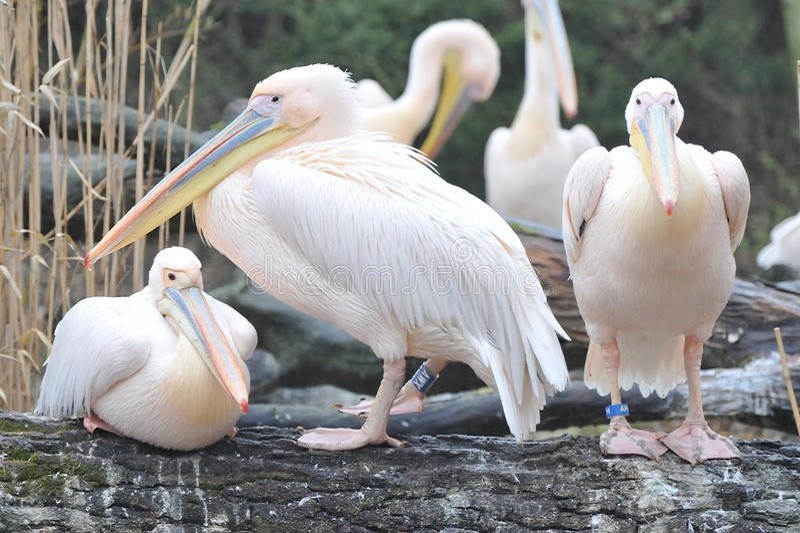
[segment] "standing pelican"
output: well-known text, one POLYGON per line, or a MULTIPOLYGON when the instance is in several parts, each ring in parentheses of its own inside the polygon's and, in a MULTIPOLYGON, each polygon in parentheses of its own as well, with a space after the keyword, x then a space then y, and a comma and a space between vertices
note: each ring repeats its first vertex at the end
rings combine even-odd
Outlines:
POLYGON ((709 153, 703 147, 682 142, 676 135, 685 115, 674 86, 662 78, 645 79, 634 88, 625 113, 631 146, 620 146, 609 152, 601 146, 588 151, 576 162, 569 175, 564 192, 563 236, 578 306, 586 324, 590 345, 585 368, 585 384, 603 394, 611 393, 611 405, 607 409, 611 427, 601 436, 601 448, 607 454, 639 454, 657 458, 668 448, 692 464, 708 459, 740 457, 734 443, 709 429, 701 406, 700 367, 703 347, 731 293, 735 272, 733 252, 743 237, 750 197, 747 175, 739 159, 730 152, 709 153), (627 389, 637 383, 644 396, 654 391, 662 397, 678 383, 688 379, 689 407, 686 419, 680 427, 664 437, 631 428, 626 420, 627 408, 621 402, 620 387, 627 389))
POLYGON ((93 297, 82 300, 69 310, 56 328, 52 351, 47 361, 36 412, 51 417, 83 417, 84 426, 92 433, 98 428, 164 448, 186 450, 201 448, 235 432, 234 425, 248 406, 249 372, 243 362, 251 356, 256 346, 256 332, 249 322, 227 305, 204 293, 199 259, 187 249, 175 247, 162 250, 156 256, 149 274, 149 285, 129 297, 93 297))
POLYGON ((375 80, 367 79, 356 84, 359 101, 364 107, 365 127, 372 131, 385 131, 396 141, 409 145, 429 122, 438 102, 439 105, 428 135, 421 148, 430 158, 434 159, 474 101, 485 101, 490 97, 498 80, 500 69, 500 52, 498 46, 483 26, 471 20, 462 19, 444 21, 431 25, 416 38, 411 50, 408 79, 403 94, 394 101, 375 80))
POLYGON ((533 221, 553 227, 561 227, 561 199, 566 178, 572 165, 580 155, 590 148, 598 145, 598 140, 588 127, 579 124, 569 130, 561 129, 559 117, 559 92, 564 110, 569 119, 577 113, 578 98, 575 78, 569 46, 557 0, 521 0, 525 13, 525 35, 526 71, 524 95, 511 128, 496 128, 487 141, 484 161, 487 203, 501 214, 533 221))
POLYGON ((335 324, 369 346, 383 362, 384 374, 369 416, 360 430, 321 428, 303 433, 297 443, 303 447, 333 450, 355 449, 370 444, 402 445, 386 433, 389 409, 404 380, 405 355, 464 361, 500 393, 507 422, 517 439, 524 439, 536 427, 547 392, 564 387, 569 379, 556 333, 564 334, 548 307, 542 288, 515 233, 491 208, 473 196, 439 178, 411 147, 389 141, 385 135, 361 132, 354 86, 343 71, 328 65, 313 65, 277 72, 256 86, 247 109, 221 132, 169 174, 135 205, 84 258, 87 265, 141 237, 193 201, 198 226, 209 243, 227 256, 259 286, 291 306, 335 324))
POLYGON ((796 278, 800 270, 800 213, 799 213, 782 221, 771 230, 770 237, 771 242, 760 251, 757 256, 757 263, 763 270, 779 265, 783 265, 791 268, 796 278))

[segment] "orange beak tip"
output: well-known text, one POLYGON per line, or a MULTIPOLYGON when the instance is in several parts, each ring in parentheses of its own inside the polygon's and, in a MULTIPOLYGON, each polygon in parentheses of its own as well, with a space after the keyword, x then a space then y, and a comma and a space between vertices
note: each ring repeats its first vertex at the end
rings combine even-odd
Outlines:
POLYGON ((89 256, 89 255, 88 251, 84 256, 83 261, 83 266, 87 269, 91 270, 93 264, 89 256))
POLYGON ((674 200, 667 200, 664 204, 666 211, 667 217, 671 217, 673 212, 675 203, 674 200))
POLYGON ((240 404, 241 408, 243 414, 246 414, 248 412, 249 404, 248 400, 249 399, 245 398, 240 400, 240 404))

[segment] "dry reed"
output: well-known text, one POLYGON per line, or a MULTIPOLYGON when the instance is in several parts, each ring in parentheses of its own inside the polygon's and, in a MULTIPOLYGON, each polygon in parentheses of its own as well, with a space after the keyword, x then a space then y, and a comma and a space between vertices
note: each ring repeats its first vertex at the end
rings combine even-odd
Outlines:
MULTIPOLYGON (((84 1, 85 25, 80 35, 74 35, 67 16, 76 3, 65 0, 4 0, 0 2, 0 296, 0 407, 6 410, 30 410, 35 402, 39 373, 52 341, 53 328, 60 316, 81 296, 126 294, 142 286, 146 267, 142 244, 135 246, 132 252, 115 254, 91 271, 85 271, 80 262, 82 253, 92 245, 95 227, 106 231, 125 211, 122 156, 136 160, 135 196, 142 197, 156 168, 154 158, 146 158, 146 135, 160 117, 190 125, 199 24, 211 0, 199 0, 191 9, 176 10, 168 26, 148 20, 149 0, 84 1), (77 206, 67 204, 67 181, 70 170, 77 172, 83 183, 83 198, 77 206), (121 111, 126 102, 133 102, 137 111, 137 135, 133 142, 125 138, 125 117, 121 111), (98 103, 102 111, 99 122, 80 120, 78 127, 68 127, 70 115, 90 116, 91 102, 98 103), (179 26, 183 35, 170 58, 161 56, 165 40, 179 26), (69 235, 67 223, 79 215, 84 219, 82 235, 69 235), (53 205, 42 205, 43 179, 52 181, 53 205), (93 183, 91 178, 99 161, 107 170, 103 180, 93 183), (48 158, 52 164, 52 176, 42 175, 40 158, 48 158), (45 132, 39 127, 44 109, 51 116, 45 132), (43 228, 43 214, 52 215, 53 228, 43 228), (180 91, 180 82, 190 76, 187 90, 180 91), (134 19, 134 6, 141 10, 141 18, 134 19), (128 68, 128 60, 136 61, 137 68, 128 68), (135 98, 127 92, 136 87, 135 98)), ((161 231, 161 244, 178 236, 161 231)))

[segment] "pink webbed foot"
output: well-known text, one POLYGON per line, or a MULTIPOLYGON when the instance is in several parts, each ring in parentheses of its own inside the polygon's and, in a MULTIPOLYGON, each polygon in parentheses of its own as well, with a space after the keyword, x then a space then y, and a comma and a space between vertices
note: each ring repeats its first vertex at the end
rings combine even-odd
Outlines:
MULTIPOLYGON (((397 415, 415 413, 420 413, 424 411, 424 403, 425 394, 421 393, 409 380, 402 388, 393 402, 392 407, 389 413, 390 416, 397 415)), ((334 406, 339 412, 366 418, 369 413, 373 403, 373 400, 363 400, 359 403, 352 406, 344 406, 340 404, 334 404, 334 406)))
POLYGON ((732 459, 741 458, 741 453, 731 440, 718 434, 709 428, 704 420, 698 421, 686 421, 678 428, 662 438, 661 441, 672 451, 680 457, 693 465, 709 459, 732 459))
POLYGON ((642 430, 633 429, 624 417, 613 418, 608 430, 600 436, 600 446, 603 453, 607 455, 642 455, 656 460, 667 451, 667 447, 658 440, 663 436, 642 430))
POLYGON ((95 430, 99 429, 121 436, 125 436, 120 431, 106 423, 104 420, 97 416, 93 412, 89 412, 83 419, 83 425, 87 431, 93 434, 95 430))
POLYGON ((371 437, 362 429, 326 428, 319 428, 309 431, 300 429, 303 435, 295 442, 298 446, 310 449, 334 451, 354 450, 369 445, 380 445, 384 444, 393 447, 405 447, 407 443, 389 436, 384 432, 375 437, 371 437))

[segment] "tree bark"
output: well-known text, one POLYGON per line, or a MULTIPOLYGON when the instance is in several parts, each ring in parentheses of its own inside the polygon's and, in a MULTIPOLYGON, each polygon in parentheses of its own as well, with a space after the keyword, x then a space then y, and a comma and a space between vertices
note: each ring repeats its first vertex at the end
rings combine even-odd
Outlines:
POLYGON ((522 531, 540 530, 617 531, 797 531, 800 523, 800 445, 765 441, 737 442, 745 456, 739 461, 710 461, 694 468, 669 453, 658 462, 636 457, 603 458, 593 438, 563 437, 520 445, 506 438, 454 436, 409 438, 407 449, 374 447, 346 453, 310 452, 292 444, 296 434, 288 429, 251 428, 196 453, 167 452, 105 433, 90 435, 76 422, 52 422, 17 414, 1 414, 0 521, 1 530, 140 531, 522 531))

